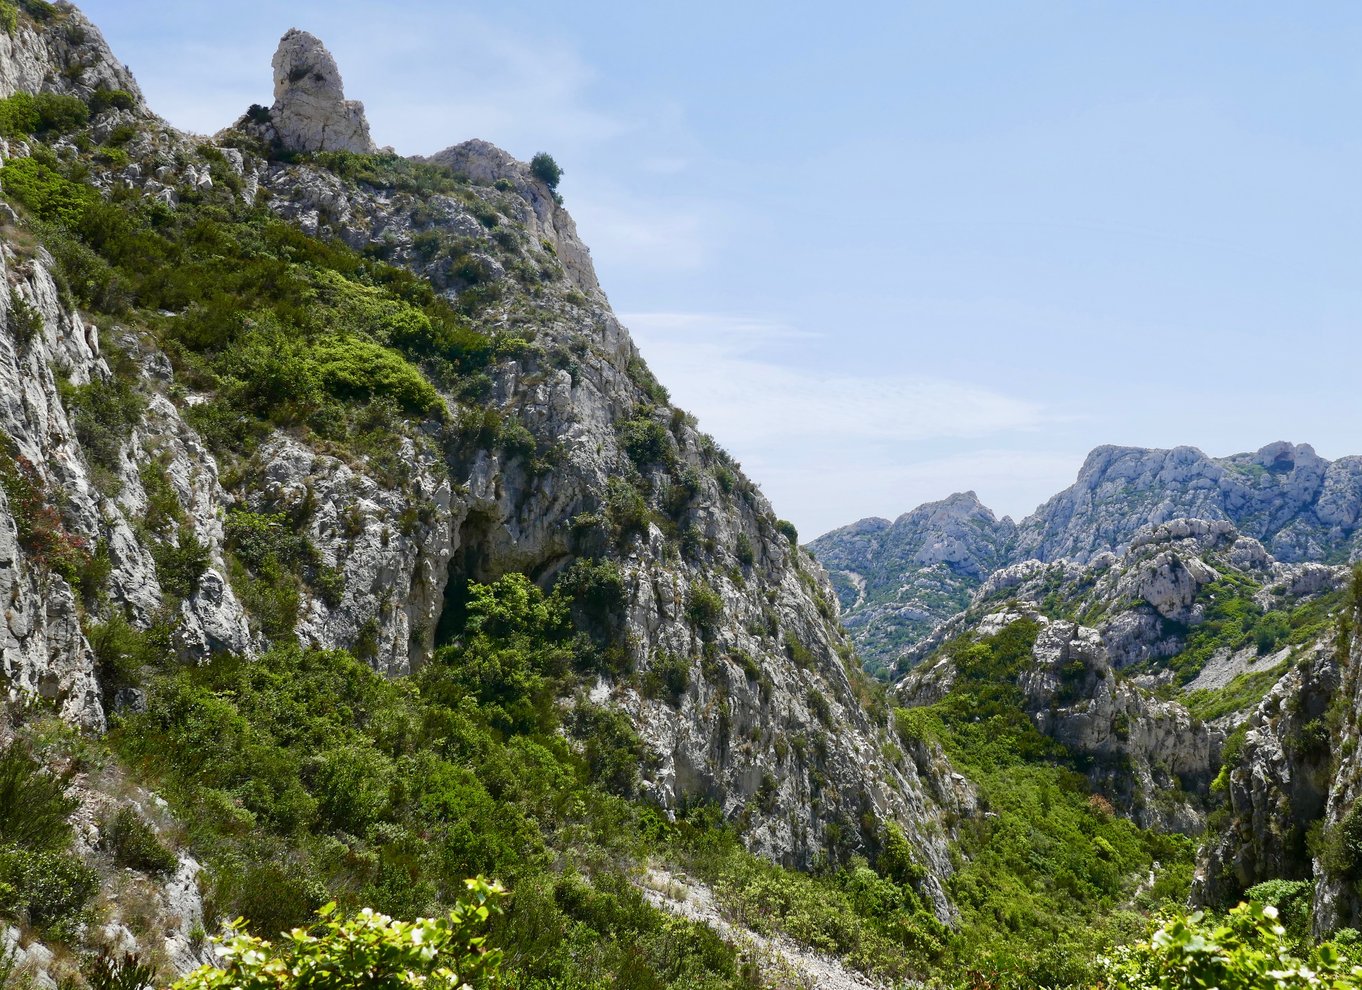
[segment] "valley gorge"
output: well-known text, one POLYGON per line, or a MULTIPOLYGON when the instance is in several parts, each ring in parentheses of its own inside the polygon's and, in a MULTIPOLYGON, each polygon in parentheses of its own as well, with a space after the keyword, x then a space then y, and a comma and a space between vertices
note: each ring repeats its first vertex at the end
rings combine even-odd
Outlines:
POLYGON ((267 939, 371 908, 399 920, 444 916, 477 895, 494 905, 469 953, 522 987, 1113 986, 1111 955, 1178 910, 1228 911, 1242 899, 1291 916, 1298 951, 1362 926, 1362 759, 1359 755, 1362 457, 1326 460, 1302 443, 1214 459, 1195 449, 1097 448, 1069 487, 1020 522, 995 516, 972 492, 830 532, 805 544, 729 454, 673 401, 612 309, 546 155, 527 162, 468 134, 426 158, 380 149, 321 39, 292 28, 259 78, 274 93, 211 136, 186 134, 159 117, 94 24, 71 4, 0 0, 0 598, 0 673, 0 989, 209 986, 232 932, 267 939))

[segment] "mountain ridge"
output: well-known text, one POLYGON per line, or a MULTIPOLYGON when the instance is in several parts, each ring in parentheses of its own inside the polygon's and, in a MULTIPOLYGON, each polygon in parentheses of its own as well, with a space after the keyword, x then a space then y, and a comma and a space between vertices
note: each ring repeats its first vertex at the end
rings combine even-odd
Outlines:
POLYGON ((1339 562, 1359 555, 1359 514, 1362 510, 1362 458, 1349 456, 1328 462, 1307 445, 1277 441, 1256 451, 1214 458, 1189 445, 1165 449, 1102 445, 1088 453, 1073 485, 1049 499, 1018 523, 996 518, 972 493, 959 493, 901 515, 893 524, 873 517, 823 534, 807 545, 830 571, 843 608, 843 619, 873 669, 884 669, 933 623, 945 620, 983 582, 978 573, 997 559, 1003 567, 1030 559, 1087 561, 1102 553, 1122 553, 1141 528, 1179 518, 1223 519, 1262 543, 1274 557, 1285 562, 1339 562), (958 543, 959 531, 955 518, 924 526, 919 522, 941 505, 969 505, 982 537, 954 559, 934 559, 932 547, 958 543), (897 570, 884 568, 883 559, 898 561, 897 570), (949 594, 932 594, 944 586, 949 594))

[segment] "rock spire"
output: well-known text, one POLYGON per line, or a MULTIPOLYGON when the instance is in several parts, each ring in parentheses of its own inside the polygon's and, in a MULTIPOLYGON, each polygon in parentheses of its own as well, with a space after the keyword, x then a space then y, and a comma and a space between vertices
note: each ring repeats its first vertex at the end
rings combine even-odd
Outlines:
POLYGON ((272 61, 274 80, 274 102, 270 110, 270 119, 281 145, 288 150, 301 152, 332 151, 371 153, 375 151, 362 103, 345 99, 342 80, 334 58, 319 39, 294 27, 283 36, 272 61))

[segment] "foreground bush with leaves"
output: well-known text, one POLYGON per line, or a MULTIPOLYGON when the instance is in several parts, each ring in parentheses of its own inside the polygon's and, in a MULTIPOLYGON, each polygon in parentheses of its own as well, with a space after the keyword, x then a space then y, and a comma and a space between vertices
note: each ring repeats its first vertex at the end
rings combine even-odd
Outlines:
POLYGON ((1310 987, 1327 987, 1343 990, 1362 987, 1362 969, 1352 945, 1329 942, 1314 946, 1297 944, 1279 921, 1278 909, 1269 904, 1247 903, 1235 907, 1219 922, 1200 912, 1173 918, 1157 929, 1149 940, 1121 948, 1104 961, 1104 986, 1114 990, 1161 990, 1165 988, 1217 987, 1223 990, 1291 990, 1310 987))
POLYGON ((408 987, 437 988, 487 987, 497 983, 502 954, 487 945, 486 930, 504 892, 500 886, 477 879, 467 881, 468 894, 445 916, 402 922, 367 908, 347 917, 338 914, 334 901, 318 910, 320 921, 312 930, 294 929, 276 944, 248 934, 239 920, 218 947, 222 968, 204 965, 176 983, 173 990, 292 990, 363 987, 372 990, 401 990, 408 987))

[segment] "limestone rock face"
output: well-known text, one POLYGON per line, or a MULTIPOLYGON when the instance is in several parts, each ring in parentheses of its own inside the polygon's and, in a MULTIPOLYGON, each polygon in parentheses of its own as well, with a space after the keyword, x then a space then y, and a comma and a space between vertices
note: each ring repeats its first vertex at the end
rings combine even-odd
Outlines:
POLYGON ((1229 521, 1245 535, 1261 541, 1277 559, 1288 562, 1343 559, 1355 552, 1362 460, 1352 456, 1331 462, 1317 455, 1309 445, 1277 442, 1253 452, 1212 459, 1192 446, 1160 450, 1101 446, 1089 455, 1075 484, 1043 505, 1020 525, 1015 553, 1047 560, 1068 557, 1085 560, 1105 550, 1120 551, 1141 527, 1178 518, 1229 521))
POLYGON ((99 30, 79 11, 69 5, 62 5, 57 16, 40 18, 21 18, 14 32, 0 32, 0 98, 18 93, 58 92, 86 99, 97 90, 122 90, 133 97, 135 111, 143 112, 141 91, 128 69, 112 54, 99 30))
MULTIPOLYGON (((1239 758, 1222 773, 1230 824, 1210 837, 1200 851, 1192 893, 1194 903, 1213 905, 1232 903, 1250 886, 1269 879, 1307 879, 1315 873, 1306 837, 1310 824, 1325 816, 1326 801, 1336 807, 1348 805, 1346 793, 1332 793, 1330 777, 1331 747, 1324 716, 1339 689, 1341 672, 1333 639, 1318 645, 1301 664, 1285 674, 1249 718, 1239 758)), ((1332 889, 1327 881, 1317 888, 1317 897, 1328 897, 1332 889)))
MULTIPOLYGON (((1220 735, 1192 717, 1181 704, 1156 700, 1131 682, 1117 679, 1099 631, 1068 621, 1054 621, 1024 606, 982 616, 976 625, 979 636, 993 635, 1013 623, 1026 618, 1041 625, 1030 660, 1017 677, 1025 710, 1038 730, 1066 748, 1086 770, 1091 786, 1142 826, 1194 833, 1202 827, 1204 802, 1218 758, 1220 735)), ((914 668, 898 687, 898 698, 910 705, 932 704, 948 692, 955 675, 949 657, 941 655, 914 668)))
POLYGON ((825 567, 837 591, 845 624, 865 659, 889 667, 902 649, 910 647, 945 619, 964 607, 977 587, 987 577, 1008 562, 1008 550, 1017 530, 1009 518, 998 519, 970 491, 919 507, 891 522, 883 519, 866 519, 820 537, 808 547, 825 567))
POLYGON ((341 77, 334 59, 319 39, 309 33, 293 28, 284 35, 272 60, 274 76, 274 100, 269 117, 282 148, 298 152, 343 151, 363 154, 375 152, 362 102, 345 100, 341 77))
MULTIPOLYGON (((1105 554, 1133 550, 1142 531, 1178 522, 1184 538, 1208 535, 1215 526, 1233 529, 1244 542, 1238 551, 1245 567, 1269 557, 1284 563, 1339 563, 1362 555, 1362 457, 1345 457, 1331 462, 1318 456, 1309 445, 1276 442, 1254 452, 1213 459, 1191 446, 1165 450, 1104 446, 1090 453, 1074 483, 1015 526, 1007 518, 999 522, 971 494, 921 506, 892 523, 868 519, 817 538, 810 547, 834 576, 848 625, 866 662, 875 667, 896 667, 952 608, 960 608, 992 572, 1028 561, 1094 563, 1105 554)), ((1161 576, 1150 575, 1147 588, 1166 617, 1185 621, 1186 596, 1212 576, 1188 574, 1169 561, 1161 576)))

